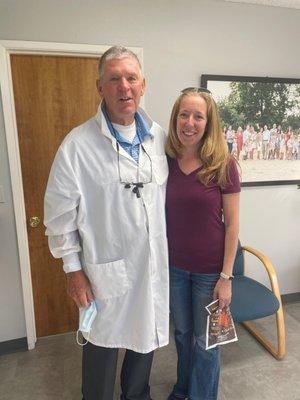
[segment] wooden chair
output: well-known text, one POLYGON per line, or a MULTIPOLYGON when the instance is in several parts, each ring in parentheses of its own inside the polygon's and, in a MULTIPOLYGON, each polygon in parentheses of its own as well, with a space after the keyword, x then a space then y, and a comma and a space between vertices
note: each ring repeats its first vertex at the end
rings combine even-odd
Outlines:
POLYGON ((234 279, 233 279, 231 309, 232 316, 235 322, 241 322, 246 329, 278 360, 283 358, 286 351, 284 318, 280 292, 277 278, 275 270, 269 259, 265 255, 253 248, 246 246, 241 246, 239 242, 233 270, 234 279), (259 282, 244 275, 244 264, 245 266, 244 255, 245 252, 251 253, 259 259, 266 270, 270 279, 271 290, 259 282), (269 341, 257 328, 251 321, 257 319, 265 317, 276 313, 277 341, 277 345, 275 348, 269 341))

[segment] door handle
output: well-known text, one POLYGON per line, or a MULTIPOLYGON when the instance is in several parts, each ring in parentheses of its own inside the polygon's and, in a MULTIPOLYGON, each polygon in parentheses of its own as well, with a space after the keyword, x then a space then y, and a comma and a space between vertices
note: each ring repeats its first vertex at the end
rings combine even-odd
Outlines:
POLYGON ((40 218, 37 216, 33 216, 32 217, 31 216, 29 220, 29 224, 32 228, 36 228, 40 223, 40 218))

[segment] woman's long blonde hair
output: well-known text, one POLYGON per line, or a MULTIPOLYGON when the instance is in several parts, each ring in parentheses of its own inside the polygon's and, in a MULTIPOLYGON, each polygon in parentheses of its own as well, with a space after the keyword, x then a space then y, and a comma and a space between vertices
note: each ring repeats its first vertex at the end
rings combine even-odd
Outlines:
POLYGON ((200 142, 198 150, 198 156, 201 163, 202 167, 197 176, 200 182, 207 185, 214 179, 216 179, 217 184, 223 188, 230 182, 228 174, 228 169, 230 157, 228 150, 227 144, 222 132, 219 114, 216 104, 211 95, 205 92, 198 92, 197 89, 192 89, 187 92, 181 94, 176 100, 172 110, 166 147, 167 154, 172 158, 177 158, 181 156, 184 150, 183 146, 178 138, 177 131, 177 119, 181 103, 184 98, 193 96, 203 98, 207 106, 207 122, 204 134, 200 142))

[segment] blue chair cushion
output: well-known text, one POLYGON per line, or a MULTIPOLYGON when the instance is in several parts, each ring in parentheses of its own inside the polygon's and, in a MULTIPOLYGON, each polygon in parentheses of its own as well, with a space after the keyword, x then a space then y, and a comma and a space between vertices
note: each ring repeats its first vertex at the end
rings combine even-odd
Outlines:
POLYGON ((233 268, 233 274, 234 276, 239 275, 243 275, 244 273, 244 256, 241 245, 240 240, 238 243, 236 255, 233 268))
POLYGON ((235 276, 232 282, 232 297, 231 306, 230 306, 232 315, 235 322, 239 322, 257 319, 273 314, 279 309, 279 304, 278 300, 271 290, 262 284, 246 276, 235 276))

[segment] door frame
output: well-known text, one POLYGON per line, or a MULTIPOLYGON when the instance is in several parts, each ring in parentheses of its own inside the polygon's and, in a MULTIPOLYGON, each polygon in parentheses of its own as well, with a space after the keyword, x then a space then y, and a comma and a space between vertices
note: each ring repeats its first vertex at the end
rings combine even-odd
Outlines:
MULTIPOLYGON (((13 197, 13 205, 15 217, 15 223, 17 235, 17 243, 23 295, 27 341, 29 350, 34 349, 36 341, 36 332, 30 261, 26 218, 24 194, 23 187, 19 146, 13 89, 10 56, 12 54, 55 55, 81 57, 98 57, 108 49, 111 45, 97 45, 79 44, 23 41, 0 40, 0 84, 2 100, 4 123, 7 146, 13 197)), ((143 49, 139 47, 127 47, 137 55, 143 68, 143 49)))

